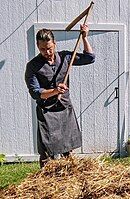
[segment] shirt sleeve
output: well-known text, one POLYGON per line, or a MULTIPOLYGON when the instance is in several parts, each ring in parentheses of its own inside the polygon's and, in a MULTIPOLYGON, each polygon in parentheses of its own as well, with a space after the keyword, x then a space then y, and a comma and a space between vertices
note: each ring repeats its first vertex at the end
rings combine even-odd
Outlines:
POLYGON ((29 65, 31 64, 27 64, 25 74, 25 80, 27 87, 29 90, 29 92, 32 98, 36 100, 40 99, 41 91, 42 93, 43 88, 40 88, 40 85, 36 76, 35 72, 33 71, 31 66, 29 65))
MULTIPOLYGON (((85 51, 82 52, 84 53, 76 53, 75 59, 74 60, 73 65, 84 65, 91 64, 95 62, 95 54, 94 53, 90 53, 85 51)), ((70 62, 71 58, 73 54, 73 52, 69 52, 68 50, 67 57, 68 62, 70 62)))

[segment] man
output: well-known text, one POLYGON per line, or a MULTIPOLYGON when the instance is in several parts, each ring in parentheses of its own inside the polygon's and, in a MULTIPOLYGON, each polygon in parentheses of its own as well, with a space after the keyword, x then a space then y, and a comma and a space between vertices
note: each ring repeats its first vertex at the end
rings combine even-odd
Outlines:
MULTIPOLYGON (((36 38, 37 42, 37 46, 40 53, 30 61, 27 64, 25 75, 25 79, 29 92, 33 99, 35 99, 37 104, 37 118, 38 124, 37 137, 38 151, 40 155, 40 166, 43 167, 46 161, 49 157, 53 159, 55 155, 60 154, 68 158, 71 150, 82 146, 82 136, 76 119, 75 114, 69 95, 69 78, 67 84, 64 84, 63 81, 70 61, 72 56, 73 52, 68 51, 64 51, 56 52, 55 50, 56 46, 56 42, 53 34, 51 30, 46 29, 42 29, 37 32, 36 38), (62 94, 60 101, 58 99, 58 94, 62 94)), ((77 53, 73 65, 81 65, 90 64, 94 62, 95 58, 90 44, 87 37, 88 35, 89 29, 87 25, 81 25, 81 29, 82 37, 84 48, 83 53, 77 53)))

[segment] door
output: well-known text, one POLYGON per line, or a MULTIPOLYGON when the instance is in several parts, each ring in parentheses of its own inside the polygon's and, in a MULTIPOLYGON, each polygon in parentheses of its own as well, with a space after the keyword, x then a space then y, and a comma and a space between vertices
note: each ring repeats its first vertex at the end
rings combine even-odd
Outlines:
POLYGON ((79 100, 79 110, 77 113, 77 117, 79 121, 82 132, 83 140, 83 144, 81 152, 90 154, 94 153, 98 153, 111 152, 116 150, 117 148, 119 137, 118 121, 119 109, 119 94, 118 96, 119 88, 119 73, 118 75, 119 67, 119 57, 118 42, 119 34, 118 32, 100 31, 92 31, 89 37, 90 42, 93 47, 96 57, 95 63, 90 65, 83 66, 79 68, 73 66, 73 70, 71 74, 71 94, 74 106, 76 107, 79 100), (74 91, 77 83, 77 88, 77 92, 74 91))

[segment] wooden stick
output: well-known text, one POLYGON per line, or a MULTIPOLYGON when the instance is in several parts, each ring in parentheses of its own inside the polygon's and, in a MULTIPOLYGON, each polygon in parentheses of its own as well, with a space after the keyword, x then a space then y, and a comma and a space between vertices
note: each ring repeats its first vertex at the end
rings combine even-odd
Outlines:
POLYGON ((90 4, 90 6, 85 10, 77 17, 67 26, 65 30, 68 31, 74 27, 76 23, 77 24, 85 15, 88 15, 88 13, 91 7, 94 3, 93 0, 90 4))
MULTIPOLYGON (((68 77, 71 69, 72 67, 72 65, 76 55, 78 46, 79 46, 82 35, 81 31, 80 33, 77 40, 74 50, 71 60, 66 73, 63 83, 66 84, 67 82, 68 77)), ((89 13, 90 13, 90 9, 91 9, 93 4, 94 4, 92 1, 89 7, 89 9, 86 16, 83 24, 85 24, 87 20, 89 13)), ((59 94, 58 96, 58 100, 60 100, 62 95, 63 94, 59 94)))

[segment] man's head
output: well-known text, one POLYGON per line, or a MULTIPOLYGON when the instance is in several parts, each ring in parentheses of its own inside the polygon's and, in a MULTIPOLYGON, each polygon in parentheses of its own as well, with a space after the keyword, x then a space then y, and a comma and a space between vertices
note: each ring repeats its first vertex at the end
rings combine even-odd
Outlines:
POLYGON ((46 29, 42 29, 38 31, 36 36, 37 46, 40 52, 48 61, 53 59, 54 58, 55 48, 56 44, 55 43, 54 36, 51 30, 46 29))

